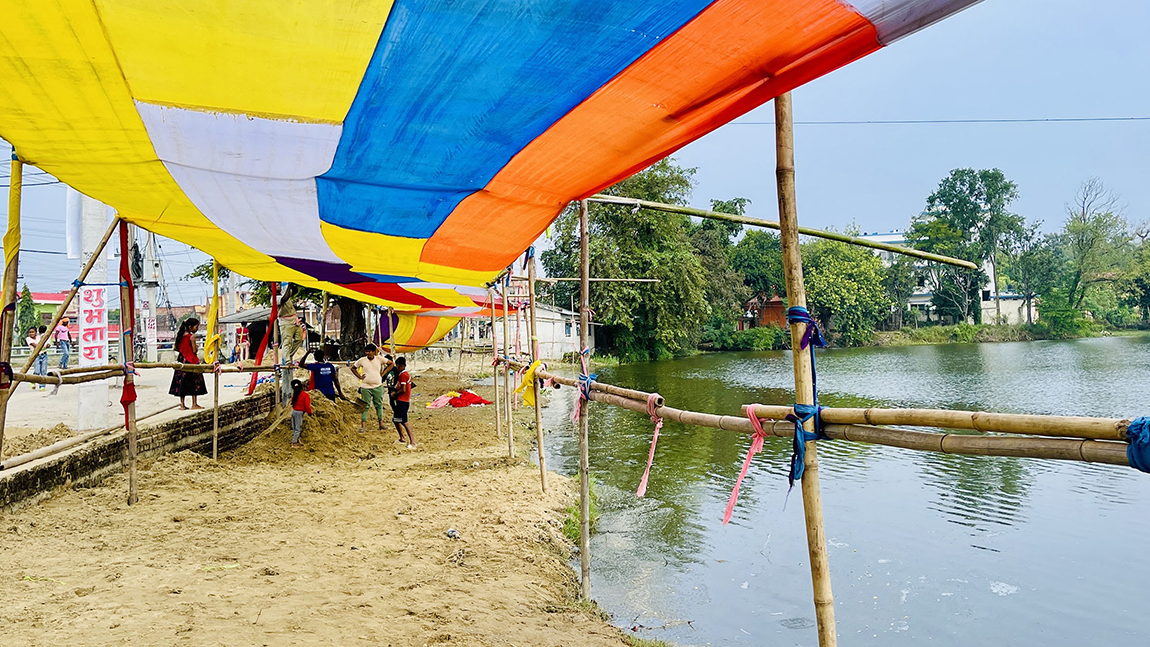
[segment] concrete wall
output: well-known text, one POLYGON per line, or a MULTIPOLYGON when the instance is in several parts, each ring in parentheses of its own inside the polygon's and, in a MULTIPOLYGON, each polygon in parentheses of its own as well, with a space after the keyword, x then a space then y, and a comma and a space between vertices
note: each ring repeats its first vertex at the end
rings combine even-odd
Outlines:
MULTIPOLYGON (((0 510, 8 511, 33 504, 50 496, 56 488, 91 485, 111 474, 127 468, 127 438, 124 430, 80 446, 0 472, 0 510)), ((142 426, 137 433, 139 458, 154 458, 165 454, 187 449, 210 456, 212 449, 212 411, 207 410, 152 426, 142 426)), ((218 448, 221 453, 244 444, 266 429, 274 403, 274 394, 268 393, 247 398, 221 406, 218 448)))

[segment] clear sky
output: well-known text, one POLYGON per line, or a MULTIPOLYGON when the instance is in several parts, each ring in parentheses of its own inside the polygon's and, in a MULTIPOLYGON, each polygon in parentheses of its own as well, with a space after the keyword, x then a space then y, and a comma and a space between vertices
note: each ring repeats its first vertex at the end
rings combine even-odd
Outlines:
MULTIPOLYGON (((1150 3, 1145 0, 987 0, 793 92, 795 121, 1089 117, 1150 117, 1150 3)), ((1083 180, 1096 175, 1124 199, 1127 217, 1134 222, 1150 219, 1150 121, 1105 123, 870 125, 796 125, 796 164, 800 221, 807 226, 845 228, 853 222, 866 232, 900 229, 924 206, 925 198, 950 169, 963 166, 1000 168, 1019 185, 1020 197, 1013 210, 1054 230, 1062 224, 1065 204, 1083 180)), ((711 198, 750 197, 750 215, 775 219, 773 109, 769 104, 737 120, 768 125, 729 125, 677 152, 678 162, 698 169, 694 206, 707 207, 711 198)), ((55 185, 25 189, 25 249, 63 251, 64 187, 55 185)), ((177 280, 207 256, 173 241, 161 241, 171 298, 175 304, 202 302, 209 290, 202 284, 177 280)), ((39 292, 67 288, 80 265, 61 256, 28 253, 21 257, 22 280, 39 292)), ((0 185, 7 185, 7 168, 0 170, 0 185)))

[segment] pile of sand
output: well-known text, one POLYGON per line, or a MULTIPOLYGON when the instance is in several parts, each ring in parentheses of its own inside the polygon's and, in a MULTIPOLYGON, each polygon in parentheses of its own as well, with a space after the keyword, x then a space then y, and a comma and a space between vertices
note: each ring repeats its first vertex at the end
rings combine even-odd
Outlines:
POLYGON ((52 427, 6 438, 3 447, 3 456, 7 458, 19 456, 39 448, 44 447, 73 436, 75 432, 67 425, 60 423, 52 427))

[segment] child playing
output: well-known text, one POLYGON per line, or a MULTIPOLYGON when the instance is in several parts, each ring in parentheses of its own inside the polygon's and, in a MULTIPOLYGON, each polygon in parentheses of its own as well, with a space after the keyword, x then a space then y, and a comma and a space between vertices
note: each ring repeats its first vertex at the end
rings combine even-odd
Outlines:
POLYGON ((291 446, 295 448, 300 447, 300 438, 304 414, 314 415, 311 406, 310 396, 304 389, 303 382, 297 379, 293 379, 291 383, 292 393, 292 426, 293 434, 291 446))
POLYGON ((416 444, 408 423, 408 415, 412 385, 410 376, 406 370, 406 358, 401 356, 395 360, 395 368, 398 374, 394 391, 393 414, 393 422, 402 441, 405 431, 407 435, 407 449, 415 449, 416 444))

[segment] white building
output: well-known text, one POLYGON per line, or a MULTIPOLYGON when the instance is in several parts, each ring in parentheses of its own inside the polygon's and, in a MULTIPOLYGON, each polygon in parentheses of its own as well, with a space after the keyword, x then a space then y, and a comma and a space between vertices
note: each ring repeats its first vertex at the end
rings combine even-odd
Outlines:
MULTIPOLYGON (((575 312, 541 303, 536 303, 537 327, 541 358, 547 360, 562 360, 565 355, 579 352, 579 315, 575 312)), ((515 313, 509 314, 509 342, 512 352, 524 356, 530 353, 530 336, 528 320, 528 310, 525 306, 519 313, 517 326, 515 313)), ((503 326, 501 317, 497 317, 495 327, 495 339, 501 346, 503 338, 503 326)), ((594 323, 589 330, 589 345, 594 351, 594 323)))
MULTIPOLYGON (((916 288, 909 300, 909 305, 919 321, 937 320, 937 314, 932 302, 934 288, 925 272, 919 274, 916 288)), ((1022 295, 1016 293, 1008 288, 1000 292, 999 297, 1002 319, 1000 323, 1011 324, 1027 323, 1026 302, 1022 295)), ((993 275, 987 262, 982 269, 989 279, 980 292, 981 322, 986 323, 995 323, 996 310, 993 284, 990 279, 993 275)), ((897 230, 884 233, 865 233, 858 237, 878 242, 900 246, 906 246, 905 233, 897 230)), ((888 266, 893 260, 895 253, 878 250, 877 253, 888 266)), ((1031 302, 1031 321, 1037 321, 1036 303, 1031 302)), ((916 262, 916 267, 920 267, 926 262, 916 262)))

